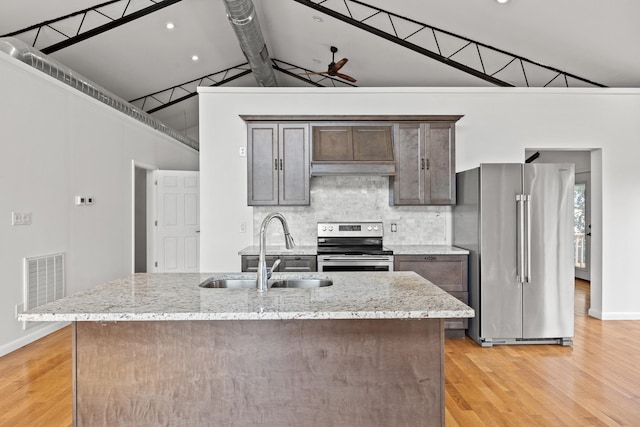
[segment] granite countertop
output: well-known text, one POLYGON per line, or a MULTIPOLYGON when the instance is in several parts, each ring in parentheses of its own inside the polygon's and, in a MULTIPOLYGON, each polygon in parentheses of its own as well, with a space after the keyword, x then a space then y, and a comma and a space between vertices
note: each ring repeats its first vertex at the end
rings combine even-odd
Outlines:
POLYGON ((475 316, 473 309, 413 272, 334 272, 306 274, 288 273, 274 273, 272 280, 327 277, 333 280, 333 286, 310 289, 271 289, 265 293, 260 293, 255 289, 223 289, 199 288, 199 284, 209 277, 224 278, 255 278, 255 274, 245 273, 157 273, 153 274, 139 273, 100 285, 93 289, 76 294, 28 311, 18 316, 20 321, 148 321, 191 320, 256 320, 317 319, 466 318, 475 316))
MULTIPOLYGON (((385 247, 393 250, 394 255, 462 255, 469 254, 468 250, 446 245, 385 245, 385 247)), ((317 255, 317 246, 313 245, 305 246, 298 246, 289 250, 284 245, 280 246, 267 246, 267 255, 317 255)), ((244 248, 237 255, 259 255, 259 246, 255 245, 244 248)))

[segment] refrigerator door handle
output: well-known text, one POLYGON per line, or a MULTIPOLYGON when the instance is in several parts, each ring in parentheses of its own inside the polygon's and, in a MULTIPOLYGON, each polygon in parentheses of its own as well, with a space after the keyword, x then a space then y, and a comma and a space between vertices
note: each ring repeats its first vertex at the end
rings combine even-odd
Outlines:
POLYGON ((517 236, 516 259, 517 263, 516 267, 516 281, 519 283, 524 283, 525 265, 524 254, 525 256, 525 240, 524 242, 525 235, 524 212, 524 195, 520 194, 516 194, 517 225, 516 236, 517 236))
POLYGON ((528 283, 531 282, 531 246, 532 248, 531 239, 531 195, 524 195, 524 202, 526 206, 526 276, 524 282, 528 283))

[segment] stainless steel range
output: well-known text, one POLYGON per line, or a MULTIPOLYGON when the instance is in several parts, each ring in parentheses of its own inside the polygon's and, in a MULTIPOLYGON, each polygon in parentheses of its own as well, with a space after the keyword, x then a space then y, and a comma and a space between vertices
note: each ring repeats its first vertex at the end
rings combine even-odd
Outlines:
POLYGON ((325 222, 318 223, 317 230, 318 271, 393 271, 393 252, 383 246, 383 223, 379 222, 325 222))

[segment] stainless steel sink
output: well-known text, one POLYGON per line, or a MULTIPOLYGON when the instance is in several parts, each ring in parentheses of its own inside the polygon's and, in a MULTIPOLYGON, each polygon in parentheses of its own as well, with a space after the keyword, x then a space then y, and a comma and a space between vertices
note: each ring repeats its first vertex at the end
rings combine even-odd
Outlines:
POLYGON ((287 280, 282 280, 276 281, 272 284, 271 288, 316 288, 329 286, 333 285, 333 281, 324 279, 291 279, 287 280))
POLYGON ((210 278, 198 285, 203 288, 216 288, 239 289, 256 288, 256 279, 218 279, 210 278))

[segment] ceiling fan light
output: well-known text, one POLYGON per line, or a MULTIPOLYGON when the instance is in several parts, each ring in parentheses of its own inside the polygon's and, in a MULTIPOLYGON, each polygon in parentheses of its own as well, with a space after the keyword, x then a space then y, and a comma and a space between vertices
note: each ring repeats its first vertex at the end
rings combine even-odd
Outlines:
POLYGON ((169 30, 171 30, 175 28, 175 26, 173 22, 167 22, 166 24, 166 28, 169 30))

